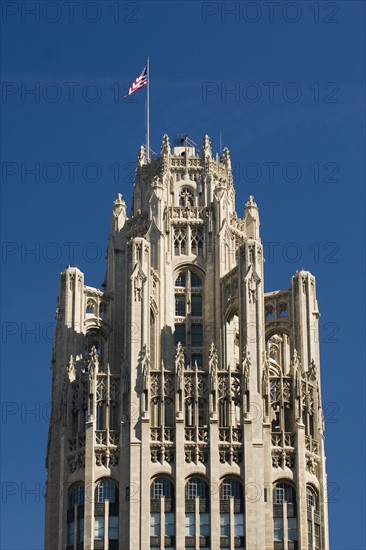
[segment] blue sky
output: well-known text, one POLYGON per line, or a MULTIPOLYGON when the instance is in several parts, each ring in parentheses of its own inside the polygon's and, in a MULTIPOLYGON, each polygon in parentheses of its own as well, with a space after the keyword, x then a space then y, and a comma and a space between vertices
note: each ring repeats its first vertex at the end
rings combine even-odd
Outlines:
POLYGON ((130 2, 81 0, 73 6, 60 2, 2 2, 2 274, 2 550, 41 550, 43 542, 45 460, 51 385, 50 365, 59 274, 67 264, 76 264, 86 275, 86 284, 98 286, 103 282, 111 205, 119 191, 131 206, 132 173, 139 147, 144 141, 144 89, 124 103, 120 98, 143 67, 148 54, 151 59, 151 148, 159 153, 162 134, 187 133, 200 146, 205 133, 211 136, 214 151, 218 151, 220 131, 223 144, 230 149, 235 177, 237 213, 241 216, 248 196, 252 193, 260 209, 262 238, 266 252, 265 281, 266 291, 289 287, 292 274, 303 267, 316 275, 320 318, 321 367, 325 415, 331 545, 333 550, 365 549, 364 526, 364 276, 365 228, 363 103, 364 99, 365 4, 357 1, 337 2, 130 2))

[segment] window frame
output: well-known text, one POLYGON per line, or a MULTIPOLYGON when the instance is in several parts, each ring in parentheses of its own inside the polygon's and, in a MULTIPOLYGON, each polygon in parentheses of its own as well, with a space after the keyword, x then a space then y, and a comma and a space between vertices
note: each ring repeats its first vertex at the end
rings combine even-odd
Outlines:
POLYGON ((193 512, 185 512, 185 536, 188 537, 195 537, 196 530, 195 519, 195 513, 193 512))
POLYGON ((160 537, 161 529, 161 513, 159 512, 150 512, 150 536, 160 537), (152 522, 153 519, 157 521, 152 522))
POLYGON ((103 504, 107 500, 111 503, 118 503, 119 497, 119 493, 118 486, 114 480, 108 478, 105 478, 98 480, 97 485, 95 491, 95 502, 99 504, 103 504))
POLYGON ((94 540, 104 540, 105 524, 105 517, 100 515, 96 516, 94 516, 94 540))

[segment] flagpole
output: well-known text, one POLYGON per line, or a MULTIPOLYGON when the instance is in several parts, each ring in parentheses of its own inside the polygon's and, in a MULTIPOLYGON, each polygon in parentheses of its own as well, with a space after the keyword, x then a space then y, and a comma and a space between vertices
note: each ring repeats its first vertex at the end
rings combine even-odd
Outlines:
POLYGON ((146 142, 147 154, 147 158, 150 159, 150 133, 149 112, 149 100, 150 84, 149 63, 149 56, 147 59, 147 87, 146 108, 146 142))

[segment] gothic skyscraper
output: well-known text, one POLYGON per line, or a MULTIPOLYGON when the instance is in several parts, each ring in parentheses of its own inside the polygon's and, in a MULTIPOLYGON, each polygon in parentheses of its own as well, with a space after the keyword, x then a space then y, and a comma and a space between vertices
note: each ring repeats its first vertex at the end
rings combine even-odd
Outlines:
POLYGON ((47 455, 48 477, 46 499, 45 550, 192 550, 329 550, 318 331, 318 310, 314 275, 305 271, 296 272, 287 289, 264 293, 263 255, 258 208, 251 195, 245 205, 242 219, 235 212, 235 196, 229 151, 224 149, 221 156, 213 157, 209 137, 205 137, 199 154, 191 140, 184 138, 173 148, 165 134, 159 159, 148 159, 142 147, 138 155, 130 216, 121 195, 113 202, 106 277, 101 289, 88 287, 80 270, 70 266, 61 274, 53 361, 52 408, 47 455))

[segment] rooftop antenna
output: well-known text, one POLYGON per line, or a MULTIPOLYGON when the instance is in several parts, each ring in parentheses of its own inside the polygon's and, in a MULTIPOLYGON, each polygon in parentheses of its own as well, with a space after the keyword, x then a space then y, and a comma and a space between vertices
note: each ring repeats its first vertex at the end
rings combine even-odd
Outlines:
POLYGON ((219 138, 219 145, 220 157, 222 154, 222 135, 220 131, 219 138))

